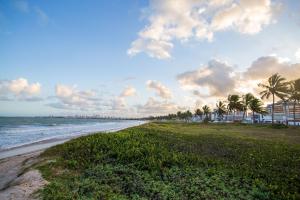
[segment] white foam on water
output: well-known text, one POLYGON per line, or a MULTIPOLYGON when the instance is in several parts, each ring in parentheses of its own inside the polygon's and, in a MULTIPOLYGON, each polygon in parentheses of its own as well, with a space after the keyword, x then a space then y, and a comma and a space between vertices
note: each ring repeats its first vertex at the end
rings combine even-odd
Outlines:
POLYGON ((115 131, 134 126, 139 125, 146 122, 135 120, 121 120, 119 121, 104 121, 87 123, 77 124, 58 124, 60 125, 52 124, 51 126, 39 125, 24 125, 5 127, 0 127, 0 150, 6 150, 8 149, 26 145, 52 139, 66 139, 83 135, 90 133, 115 131))

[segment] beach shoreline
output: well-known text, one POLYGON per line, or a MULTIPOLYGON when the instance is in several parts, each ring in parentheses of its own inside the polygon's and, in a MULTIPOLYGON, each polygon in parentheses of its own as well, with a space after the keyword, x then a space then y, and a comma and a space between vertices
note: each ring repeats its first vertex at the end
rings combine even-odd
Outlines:
POLYGON ((61 144, 68 141, 72 139, 73 138, 69 138, 67 139, 53 139, 41 141, 33 143, 7 149, 3 150, 0 151, 0 165, 1 167, 1 162, 2 160, 11 158, 16 156, 20 156, 24 154, 27 154, 32 153, 38 151, 42 151, 46 149, 56 145, 61 144))
POLYGON ((41 174, 38 170, 30 168, 40 161, 39 156, 44 150, 37 150, 32 152, 19 155, 13 156, 6 158, 0 160, 0 199, 14 199, 18 200, 25 199, 36 199, 33 195, 36 191, 43 187, 48 181, 44 180, 41 174))
POLYGON ((141 125, 147 122, 139 122, 136 124, 125 127, 96 132, 81 134, 83 135, 74 136, 66 138, 55 138, 36 142, 8 149, 0 150, 0 199, 36 199, 32 195, 38 190, 48 183, 42 178, 41 173, 37 170, 32 168, 32 166, 40 161, 39 155, 47 149, 56 145, 61 144, 73 139, 84 136, 98 133, 102 134, 114 132, 141 125))
POLYGON ((0 166, 1 164, 1 160, 7 158, 24 154, 46 149, 56 145, 61 144, 70 140, 80 137, 92 134, 101 133, 106 133, 115 132, 128 128, 141 125, 148 122, 144 121, 137 121, 136 124, 128 124, 127 126, 115 128, 110 128, 106 130, 102 130, 93 132, 89 132, 78 135, 65 137, 60 137, 56 138, 46 139, 39 141, 33 142, 29 144, 26 144, 14 147, 7 149, 0 149, 0 166))

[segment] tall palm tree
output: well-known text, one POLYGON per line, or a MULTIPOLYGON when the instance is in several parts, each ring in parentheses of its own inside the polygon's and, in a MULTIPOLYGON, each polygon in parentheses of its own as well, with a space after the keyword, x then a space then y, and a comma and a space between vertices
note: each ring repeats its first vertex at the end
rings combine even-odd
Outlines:
POLYGON ((200 117, 202 121, 202 119, 203 113, 201 109, 198 108, 197 110, 196 108, 195 115, 200 117))
POLYGON ((233 112, 233 121, 235 121, 235 115, 236 111, 238 111, 242 109, 241 103, 240 101, 240 97, 237 95, 229 95, 227 101, 228 99, 228 110, 231 112, 233 112))
POLYGON ((250 102, 254 99, 254 97, 251 93, 247 93, 247 94, 242 96, 242 100, 241 105, 242 103, 243 116, 243 120, 247 114, 247 110, 248 112, 250 102))
POLYGON ((296 125, 295 119, 296 119, 295 115, 296 109, 296 105, 297 101, 299 104, 300 100, 300 78, 296 80, 290 82, 289 93, 289 100, 293 102, 293 113, 294 125, 296 125))
POLYGON ((252 119, 254 124, 254 120, 255 112, 258 113, 262 114, 266 112, 265 111, 263 107, 263 102, 257 98, 253 97, 251 101, 249 103, 249 108, 252 112, 252 119))
POLYGON ((216 111, 219 119, 223 119, 223 116, 227 111, 225 103, 221 101, 220 101, 216 104, 217 110, 216 111))
POLYGON ((260 83, 258 86, 263 88, 266 89, 261 92, 260 93, 262 99, 267 98, 265 99, 269 99, 270 96, 272 96, 272 124, 274 124, 274 112, 275 100, 275 96, 280 97, 278 98, 283 99, 287 96, 288 86, 287 88, 288 83, 284 81, 287 80, 278 74, 277 73, 268 78, 267 84, 260 83))
POLYGON ((203 112, 205 116, 205 119, 208 119, 208 116, 210 112, 211 112, 209 107, 206 105, 202 107, 203 112))
POLYGON ((183 112, 179 111, 177 113, 177 118, 180 119, 182 118, 182 113, 183 112))
POLYGON ((185 120, 188 121, 191 119, 192 115, 192 113, 188 110, 184 113, 185 117, 185 120))

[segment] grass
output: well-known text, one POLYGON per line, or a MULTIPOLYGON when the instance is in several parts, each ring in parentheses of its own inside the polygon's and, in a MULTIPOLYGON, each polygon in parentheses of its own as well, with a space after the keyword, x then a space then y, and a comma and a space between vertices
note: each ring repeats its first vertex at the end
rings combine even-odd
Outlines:
POLYGON ((41 163, 38 167, 42 172, 43 176, 51 183, 40 192, 42 199, 194 199, 300 199, 300 129, 296 127, 277 129, 266 126, 259 126, 235 124, 196 124, 174 123, 151 123, 110 134, 97 134, 81 137, 49 149, 41 155, 48 161, 41 163))

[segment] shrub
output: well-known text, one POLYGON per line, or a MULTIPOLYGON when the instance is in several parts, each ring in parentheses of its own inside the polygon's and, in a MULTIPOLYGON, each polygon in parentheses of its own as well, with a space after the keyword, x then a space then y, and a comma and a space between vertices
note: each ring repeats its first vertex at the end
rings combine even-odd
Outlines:
MULTIPOLYGON (((169 123, 153 123, 124 130, 116 133, 104 134, 97 134, 81 137, 51 148, 45 151, 42 156, 54 158, 56 162, 47 162, 40 167, 43 174, 51 183, 40 193, 44 199, 223 199, 299 199, 300 178, 300 145, 284 142, 280 139, 263 139, 266 133, 276 135, 272 132, 284 131, 272 129, 266 126, 242 126, 234 124, 202 124, 199 128, 199 124, 169 123), (238 134, 239 131, 248 133, 246 135, 238 134), (254 131, 253 135, 248 135, 250 131, 254 131)), ((288 129, 287 132, 292 131, 295 138, 297 130, 288 129)))
POLYGON ((283 129, 288 128, 288 126, 284 124, 272 124, 271 127, 275 129, 283 129))

